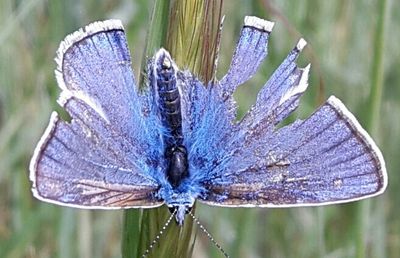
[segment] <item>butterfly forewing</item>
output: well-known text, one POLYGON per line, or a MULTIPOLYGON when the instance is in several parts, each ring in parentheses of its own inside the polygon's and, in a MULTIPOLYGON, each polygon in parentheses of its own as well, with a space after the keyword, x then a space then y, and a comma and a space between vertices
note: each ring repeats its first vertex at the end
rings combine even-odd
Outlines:
POLYGON ((280 66, 276 69, 267 82, 258 94, 256 103, 252 107, 250 111, 246 115, 241 122, 242 126, 248 128, 247 135, 258 131, 254 129, 260 126, 267 128, 263 131, 263 135, 266 136, 270 134, 276 125, 289 115, 298 106, 300 98, 308 86, 308 77, 310 65, 300 69, 295 62, 306 44, 305 39, 300 39, 298 43, 285 59, 280 66))
POLYGON ((274 23, 252 16, 246 16, 244 20, 244 24, 242 28, 240 37, 237 43, 232 59, 230 67, 226 75, 221 79, 219 87, 229 94, 232 94, 235 89, 249 79, 255 74, 263 60, 264 60, 267 54, 267 49, 269 36, 274 26, 274 23))
POLYGON ((67 37, 61 44, 58 52, 56 76, 62 91, 59 103, 71 115, 71 122, 62 121, 54 112, 48 127, 37 147, 31 162, 30 170, 34 193, 39 199, 60 204, 82 207, 114 208, 123 207, 143 207, 161 205, 160 201, 155 198, 155 194, 159 187, 158 182, 152 178, 157 166, 157 148, 142 148, 152 144, 157 145, 157 138, 148 140, 150 133, 144 129, 147 123, 140 113, 139 96, 136 91, 133 74, 130 64, 130 57, 122 26, 118 21, 110 21, 94 23, 67 37), (151 155, 146 151, 152 151, 151 155))

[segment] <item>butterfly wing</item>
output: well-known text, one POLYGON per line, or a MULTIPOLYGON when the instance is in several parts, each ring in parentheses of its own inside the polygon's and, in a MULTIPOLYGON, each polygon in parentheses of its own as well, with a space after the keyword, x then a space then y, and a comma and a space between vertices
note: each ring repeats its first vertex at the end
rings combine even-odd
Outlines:
POLYGON ((154 178, 157 171, 159 156, 157 132, 145 130, 152 119, 146 119, 141 113, 141 101, 135 87, 135 83, 125 36, 121 22, 114 20, 108 21, 94 23, 70 35, 62 42, 58 51, 56 76, 62 92, 58 102, 68 112, 72 119, 68 122, 61 120, 54 111, 51 117, 50 122, 36 149, 30 165, 30 178, 33 183, 32 190, 35 196, 42 200, 64 205, 88 208, 150 207, 163 204, 154 195, 160 185, 154 178))
MULTIPOLYGON (((208 204, 223 206, 259 206, 272 207, 317 205, 353 201, 382 193, 387 186, 387 179, 384 161, 380 151, 370 137, 362 128, 355 118, 338 99, 332 97, 311 116, 303 121, 299 120, 291 125, 276 130, 276 125, 290 114, 298 105, 299 99, 308 86, 308 73, 310 67, 298 68, 295 61, 306 43, 302 38, 274 73, 259 93, 256 103, 239 123, 224 123, 225 131, 232 132, 228 137, 218 143, 220 152, 219 159, 207 160, 200 167, 207 167, 211 169, 200 181, 205 190, 200 200, 208 204)), ((252 52, 256 51, 252 42, 248 41, 249 54, 244 52, 234 56, 234 60, 231 65, 240 67, 241 60, 251 57, 257 65, 260 60, 252 52)), ((230 107, 231 91, 229 86, 222 86, 226 111, 231 114, 230 107)), ((220 124, 226 116, 223 112, 219 112, 212 126, 220 124)), ((238 78, 248 78, 246 68, 243 77, 241 69, 236 69, 238 78)), ((252 61, 248 60, 244 63, 245 67, 252 61)), ((240 48, 246 49, 246 45, 240 48)))
POLYGON ((236 88, 250 78, 258 69, 262 61, 267 56, 267 45, 269 36, 274 24, 271 22, 254 17, 246 16, 239 40, 232 59, 230 68, 225 76, 216 84, 210 83, 207 88, 193 76, 188 73, 183 74, 179 84, 181 88, 182 96, 183 126, 185 145, 188 149, 189 167, 192 182, 198 182, 205 178, 212 177, 214 169, 219 163, 224 162, 224 158, 228 156, 239 129, 234 122, 236 118, 236 106, 232 95, 236 88))
POLYGON ((258 69, 260 65, 267 55, 267 49, 269 36, 274 26, 273 22, 268 21, 252 16, 246 16, 236 48, 234 52, 230 67, 226 75, 220 81, 220 86, 228 95, 232 94, 237 87, 245 82, 253 76, 258 69))
POLYGON ((383 192, 387 184, 385 165, 381 153, 373 141, 353 116, 337 98, 331 96, 312 116, 303 121, 299 120, 291 125, 282 128, 261 140, 255 138, 245 143, 241 151, 237 151, 231 158, 229 164, 221 172, 205 184, 209 194, 202 200, 209 204, 227 206, 259 206, 272 207, 318 205, 352 201, 377 195, 383 192))

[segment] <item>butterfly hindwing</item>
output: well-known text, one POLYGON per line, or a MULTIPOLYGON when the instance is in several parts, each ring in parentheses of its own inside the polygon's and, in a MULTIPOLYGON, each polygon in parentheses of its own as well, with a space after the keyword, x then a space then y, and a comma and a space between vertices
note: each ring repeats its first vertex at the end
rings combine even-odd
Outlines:
POLYGON ((249 142, 231 158, 230 163, 219 177, 207 183, 208 195, 202 200, 211 205, 231 206, 258 206, 273 207, 318 205, 352 201, 377 195, 383 192, 386 187, 387 181, 384 161, 380 152, 373 141, 361 127, 357 121, 337 98, 332 97, 305 121, 299 120, 292 124, 276 131, 262 142, 249 142))

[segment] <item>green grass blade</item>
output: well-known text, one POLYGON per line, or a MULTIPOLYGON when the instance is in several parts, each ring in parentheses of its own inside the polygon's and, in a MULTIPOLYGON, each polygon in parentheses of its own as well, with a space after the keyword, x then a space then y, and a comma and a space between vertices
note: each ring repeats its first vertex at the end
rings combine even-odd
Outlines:
POLYGON ((202 81, 207 82, 214 78, 215 71, 215 61, 217 57, 220 27, 223 0, 210 0, 204 1, 198 0, 186 1, 176 0, 173 3, 167 42, 167 47, 176 62, 181 68, 188 69, 203 80, 202 81))
MULTIPOLYGON (((383 88, 384 86, 383 82, 384 74, 384 49, 386 25, 388 23, 389 9, 387 0, 381 0, 378 5, 378 15, 377 24, 375 29, 374 48, 372 63, 371 84, 371 90, 368 102, 368 110, 366 120, 366 128, 373 136, 377 137, 380 118, 380 114, 383 88)), ((369 236, 368 229, 371 225, 371 200, 366 200, 359 203, 357 211, 358 215, 357 225, 356 252, 356 256, 359 258, 367 257, 367 237, 369 236)), ((379 202, 376 216, 379 218, 383 217, 382 213, 384 212, 384 202, 379 202)), ((374 224, 375 232, 378 230, 384 231, 384 221, 380 219, 379 223, 374 224)), ((383 240, 373 237, 372 239, 380 242, 383 240)), ((380 247, 385 244, 377 244, 373 247, 380 247)))

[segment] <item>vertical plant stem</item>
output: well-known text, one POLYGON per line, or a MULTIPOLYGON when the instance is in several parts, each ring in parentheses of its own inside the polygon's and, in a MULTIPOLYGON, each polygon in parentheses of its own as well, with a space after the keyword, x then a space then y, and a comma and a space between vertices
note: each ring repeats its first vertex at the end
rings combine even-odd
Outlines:
MULTIPOLYGON (((155 2, 152 16, 152 20, 148 35, 145 57, 142 61, 142 69, 144 76, 148 57, 152 56, 160 47, 166 47, 170 52, 179 67, 191 69, 195 74, 207 81, 211 79, 214 72, 214 62, 216 55, 216 45, 222 4, 222 0, 211 0, 207 1, 197 0, 184 1, 180 0, 170 1, 160 1, 155 2), (168 35, 168 43, 165 41, 168 35)), ((123 258, 140 257, 146 250, 166 221, 170 214, 166 206, 155 209, 145 210, 141 213, 136 210, 124 211, 124 226, 122 250, 123 258)), ((150 252, 149 257, 191 257, 195 238, 193 234, 193 221, 187 219, 182 227, 173 222, 165 231, 159 242, 150 252)), ((140 86, 145 87, 145 78, 140 77, 140 86)))
POLYGON ((373 135, 378 133, 378 126, 379 122, 380 110, 382 99, 384 73, 384 52, 385 36, 386 26, 389 14, 388 2, 387 0, 379 1, 378 15, 378 21, 375 32, 374 44, 374 48, 372 64, 371 79, 372 83, 371 87, 371 91, 369 99, 369 116, 367 120, 367 128, 373 135))
POLYGON ((215 63, 217 56, 220 33, 220 27, 223 0, 193 0, 189 1, 175 0, 172 6, 172 11, 169 30, 168 33, 167 46, 176 62, 181 68, 188 69, 206 83, 213 79, 215 68, 215 63))
MULTIPOLYGON (((388 1, 386 0, 378 1, 378 19, 375 31, 373 59, 372 58, 371 91, 368 103, 369 103, 366 121, 366 128, 372 135, 377 136, 382 95, 383 89, 384 67, 384 52, 385 34, 386 26, 389 14, 388 1)), ((367 253, 366 238, 369 234, 368 229, 371 210, 370 212, 371 201, 367 200, 359 203, 358 208, 356 255, 359 258, 367 257, 367 253)), ((379 227, 380 228, 385 226, 382 224, 375 224, 375 228, 379 227)), ((383 212, 383 207, 380 208, 378 212, 383 212)), ((378 216, 382 218, 384 216, 378 216)))
POLYGON ((325 222, 326 220, 325 211, 324 207, 318 207, 317 210, 317 226, 318 224, 317 231, 318 251, 318 257, 325 257, 326 255, 326 243, 324 235, 325 229, 325 222))
MULTIPOLYGON (((123 222, 122 251, 122 257, 129 258, 140 257, 144 252, 151 241, 160 228, 154 223, 150 223, 157 218, 152 219, 150 215, 159 213, 158 209, 151 211, 142 211, 134 209, 124 211, 123 222)), ((155 51, 164 45, 167 31, 169 11, 170 4, 169 0, 156 0, 154 4, 150 25, 147 37, 147 42, 145 54, 142 63, 142 71, 145 71, 148 56, 152 56, 155 51)), ((143 87, 144 83, 143 72, 139 79, 139 86, 143 87)))

